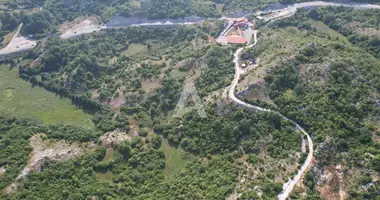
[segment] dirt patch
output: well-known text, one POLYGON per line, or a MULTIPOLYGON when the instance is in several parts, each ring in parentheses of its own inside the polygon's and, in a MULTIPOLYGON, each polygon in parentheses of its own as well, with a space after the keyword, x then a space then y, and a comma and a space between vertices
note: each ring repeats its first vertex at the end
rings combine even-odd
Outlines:
POLYGON ((91 98, 94 100, 98 99, 99 95, 98 89, 93 89, 95 90, 92 90, 91 94, 91 98))
POLYGON ((160 87, 161 85, 161 81, 157 79, 153 80, 145 80, 141 82, 142 86, 142 89, 146 92, 151 92, 155 90, 155 89, 160 87))
POLYGON ((5 167, 3 166, 1 167, 0 168, 0 176, 2 176, 6 171, 5 167))
POLYGON ((120 143, 124 141, 130 141, 132 140, 130 135, 126 132, 120 131, 121 130, 117 130, 109 132, 104 135, 100 137, 101 145, 108 147, 111 147, 120 143))
MULTIPOLYGON (((330 165, 325 167, 321 170, 319 172, 317 177, 316 177, 318 181, 317 184, 317 188, 320 193, 322 198, 328 200, 336 200, 338 199, 343 200, 347 199, 348 195, 347 194, 347 188, 343 180, 343 174, 341 165, 337 165, 331 164, 330 165)), ((318 169, 314 169, 314 171, 318 171, 318 169)))
POLYGON ((84 27, 82 26, 87 26, 98 25, 99 23, 99 19, 95 17, 90 17, 86 18, 81 17, 77 18, 72 21, 63 23, 60 27, 59 32, 62 33, 62 34, 71 30, 76 30, 82 28, 84 27))
POLYGON ((131 133, 133 133, 133 137, 135 137, 139 135, 139 127, 138 122, 134 119, 132 119, 129 121, 131 133))
MULTIPOLYGON (((126 103, 126 100, 124 91, 126 90, 125 86, 120 86, 116 91, 113 97, 108 102, 108 103, 118 114, 120 111, 120 107, 126 103)), ((118 80, 114 83, 121 85, 122 83, 122 81, 120 80, 118 80)))
POLYGON ((30 143, 33 149, 31 156, 27 165, 22 171, 18 178, 24 177, 31 171, 39 171, 42 163, 45 159, 56 161, 62 161, 70 159, 80 155, 84 152, 83 151, 78 144, 73 143, 71 144, 64 141, 52 142, 43 139, 44 135, 42 134, 37 134, 30 139, 30 143))
MULTIPOLYGON (((261 32, 259 37, 261 38, 258 44, 254 47, 255 51, 249 52, 251 51, 245 52, 253 56, 255 62, 251 63, 244 69, 236 89, 237 94, 250 99, 254 99, 263 101, 273 105, 275 105, 273 101, 269 98, 268 92, 265 86, 265 82, 264 78, 270 70, 282 66, 290 60, 294 59, 297 54, 300 45, 291 37, 287 37, 288 34, 298 30, 295 29, 285 29, 280 33, 268 31, 261 32)), ((252 62, 250 57, 247 62, 252 62)), ((315 69, 312 73, 317 73, 315 69)), ((320 82, 325 79, 321 79, 320 82)), ((311 73, 310 71, 307 75, 311 73)))
MULTIPOLYGON (((59 161, 63 161, 68 160, 83 154, 83 150, 79 144, 73 143, 68 143, 62 140, 57 142, 55 141, 44 140, 44 134, 39 134, 32 136, 30 140, 30 144, 33 149, 31 153, 27 164, 16 179, 16 181, 21 179, 33 171, 41 171, 41 166, 45 160, 59 161)), ((7 193, 11 193, 17 190, 18 185, 17 183, 13 183, 4 190, 7 193)))
POLYGON ((35 47, 36 43, 36 41, 34 41, 30 40, 26 37, 19 36, 19 33, 22 27, 22 24, 20 24, 18 29, 16 33, 14 33, 11 39, 5 48, 1 49, 0 51, 0 55, 10 54, 13 53, 30 49, 35 47))
POLYGON ((88 18, 79 17, 70 22, 66 22, 62 24, 59 30, 61 34, 61 38, 68 38, 83 34, 95 32, 100 30, 104 28, 104 26, 101 22, 97 17, 86 17, 88 18))

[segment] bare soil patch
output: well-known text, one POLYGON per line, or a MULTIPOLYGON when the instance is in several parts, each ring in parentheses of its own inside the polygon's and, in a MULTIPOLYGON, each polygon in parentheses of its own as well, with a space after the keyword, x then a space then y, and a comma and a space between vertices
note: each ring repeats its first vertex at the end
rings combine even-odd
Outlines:
POLYGON ((3 166, 1 167, 0 168, 0 176, 2 176, 6 171, 5 167, 3 166))
POLYGON ((83 18, 85 17, 81 17, 77 18, 72 21, 63 23, 60 27, 59 31, 60 33, 64 33, 71 30, 76 30, 82 28, 84 27, 82 26, 88 26, 99 25, 100 20, 96 17, 91 17, 83 18))
POLYGON ((155 89, 160 87, 161 85, 161 81, 158 79, 149 80, 151 79, 147 80, 143 80, 141 83, 142 85, 142 89, 146 92, 151 92, 155 90, 155 89))
MULTIPOLYGON (((44 134, 36 134, 30 138, 30 144, 33 149, 31 153, 27 164, 16 179, 16 181, 21 179, 33 171, 41 171, 41 166, 45 160, 59 161, 63 161, 68 160, 83 154, 83 149, 80 144, 74 143, 69 143, 63 140, 57 141, 51 141, 44 138, 44 134)), ((19 183, 15 182, 3 190, 7 193, 11 193, 16 191, 19 183)))
POLYGON ((110 100, 108 104, 114 109, 118 112, 119 112, 119 108, 124 104, 126 103, 126 101, 123 91, 123 90, 120 86, 120 89, 119 87, 115 93, 114 97, 110 100))
POLYGON ((96 17, 90 16, 92 17, 85 17, 87 18, 81 17, 77 18, 70 22, 66 22, 62 24, 59 30, 61 34, 61 38, 68 38, 79 35, 84 34, 95 32, 100 30, 104 28, 104 26, 100 20, 96 17))
POLYGON ((112 147, 124 141, 131 141, 132 139, 132 138, 127 132, 118 130, 114 130, 114 131, 109 132, 104 135, 100 137, 101 145, 108 147, 112 147))
POLYGON ((346 185, 344 183, 341 170, 340 165, 335 166, 334 164, 330 164, 330 165, 325 167, 321 170, 320 175, 317 179, 318 180, 317 184, 317 188, 321 194, 321 198, 328 200, 336 200, 338 199, 343 200, 348 198, 347 193, 346 189, 347 189, 346 185))
POLYGON ((18 29, 17 32, 15 32, 10 40, 6 46, 6 47, 0 50, 0 55, 5 54, 9 54, 21 51, 30 49, 36 46, 36 41, 28 40, 28 38, 27 37, 19 36, 19 33, 21 29, 22 25, 23 24, 20 24, 18 29))
POLYGON ((55 142, 43 139, 44 135, 42 134, 37 134, 30 139, 30 143, 33 149, 31 156, 27 165, 22 171, 18 178, 26 176, 30 171, 39 171, 42 163, 45 159, 57 161, 62 161, 70 159, 80 155, 83 153, 83 149, 81 148, 79 144, 73 143, 70 144, 63 140, 55 142))
POLYGON ((96 100, 99 96, 99 94, 98 89, 94 89, 91 93, 92 99, 96 100))

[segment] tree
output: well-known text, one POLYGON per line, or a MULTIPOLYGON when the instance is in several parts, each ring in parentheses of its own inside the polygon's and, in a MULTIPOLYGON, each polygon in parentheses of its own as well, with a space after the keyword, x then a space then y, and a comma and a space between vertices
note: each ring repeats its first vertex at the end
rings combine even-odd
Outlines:
POLYGON ((372 168, 377 171, 380 172, 380 155, 375 156, 372 160, 371 163, 372 168))
POLYGON ((153 148, 158 149, 159 149, 161 145, 162 139, 160 136, 156 135, 151 139, 151 141, 153 148))
POLYGON ((121 152, 124 157, 124 158, 128 158, 131 152, 131 147, 129 143, 130 142, 125 141, 123 142, 121 142, 117 147, 117 149, 121 152))

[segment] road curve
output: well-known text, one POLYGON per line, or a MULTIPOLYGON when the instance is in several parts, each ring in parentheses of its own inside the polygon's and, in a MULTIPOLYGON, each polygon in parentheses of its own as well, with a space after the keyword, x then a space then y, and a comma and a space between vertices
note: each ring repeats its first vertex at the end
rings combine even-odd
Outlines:
MULTIPOLYGON (((345 3, 321 1, 313 1, 311 2, 307 2, 285 5, 279 9, 268 9, 268 10, 251 13, 259 17, 260 18, 259 14, 263 14, 277 11, 282 12, 286 12, 285 15, 289 16, 295 13, 298 8, 312 7, 317 6, 341 6, 352 7, 360 9, 366 9, 371 8, 376 9, 380 9, 380 5, 371 4, 363 3, 357 3, 353 2, 349 3, 345 3)), ((67 38, 76 37, 79 35, 87 34, 99 31, 104 29, 119 28, 124 28, 134 26, 157 27, 173 26, 178 25, 184 25, 195 24, 203 21, 204 20, 198 21, 193 21, 173 22, 169 20, 163 22, 162 20, 158 20, 154 22, 145 23, 127 24, 114 27, 105 25, 100 27, 91 27, 89 28, 83 27, 83 31, 82 29, 74 31, 74 30, 68 32, 61 35, 61 38, 65 39, 67 38)), ((8 54, 26 50, 34 47, 37 41, 31 41, 25 38, 21 38, 26 41, 20 44, 24 47, 16 48, 9 50, 6 48, 0 50, 0 55, 8 54)), ((226 17, 221 17, 220 20, 231 19, 226 17)))
MULTIPOLYGON (((278 114, 284 119, 294 124, 307 138, 309 151, 308 150, 308 155, 306 160, 294 178, 289 180, 288 182, 284 184, 282 193, 278 197, 279 200, 285 200, 291 193, 295 185, 300 181, 310 165, 312 161, 313 155, 313 142, 309 134, 298 124, 294 121, 290 119, 279 113, 278 114)), ((251 48, 256 45, 258 41, 257 36, 258 31, 254 31, 254 43, 248 46, 237 49, 234 55, 235 73, 234 78, 231 84, 228 95, 230 99, 240 105, 255 109, 255 110, 267 112, 275 112, 268 109, 264 108, 244 102, 239 99, 235 96, 235 90, 240 78, 241 73, 240 63, 239 65, 240 56, 241 52, 245 49, 251 48)))
POLYGON ((36 41, 30 40, 29 41, 26 37, 20 36, 19 35, 19 34, 23 25, 22 23, 21 23, 18 28, 14 35, 12 37, 12 39, 11 39, 6 47, 2 49, 0 49, 0 56, 7 55, 11 54, 28 50, 34 48, 35 44, 36 46, 36 41))
MULTIPOLYGON (((293 179, 291 179, 283 185, 283 190, 278 196, 278 200, 285 200, 291 193, 295 185, 300 182, 304 174, 305 174, 312 162, 314 150, 314 145, 312 140, 309 134, 298 124, 294 121, 288 118, 280 113, 276 113, 284 119, 292 123, 307 137, 308 147, 308 155, 304 163, 299 170, 293 179)), ((239 64, 240 56, 241 52, 245 49, 249 49, 256 45, 258 41, 257 36, 257 30, 254 33, 254 43, 248 46, 237 49, 234 55, 234 59, 233 61, 235 65, 235 75, 233 80, 229 88, 228 94, 229 98, 238 104, 244 106, 260 111, 269 112, 274 112, 269 109, 264 108, 247 103, 242 101, 235 96, 235 90, 240 78, 241 73, 241 69, 239 64)), ((267 12, 278 11, 290 11, 290 15, 285 15, 280 18, 292 16, 296 12, 297 8, 311 7, 316 6, 343 6, 352 7, 360 9, 380 9, 380 5, 369 4, 361 3, 339 3, 331 2, 318 1, 314 2, 308 2, 293 4, 283 8, 276 10, 265 11, 267 12)), ((266 13, 264 12, 259 12, 255 14, 266 13)), ((268 21, 277 20, 275 19, 271 19, 268 21)))

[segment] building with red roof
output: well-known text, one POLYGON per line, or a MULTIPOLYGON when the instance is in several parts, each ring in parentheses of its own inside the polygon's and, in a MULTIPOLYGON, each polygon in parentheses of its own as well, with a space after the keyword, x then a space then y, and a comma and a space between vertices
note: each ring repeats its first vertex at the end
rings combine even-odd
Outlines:
POLYGON ((227 43, 238 44, 245 44, 249 41, 245 40, 247 39, 241 36, 227 36, 227 43))

